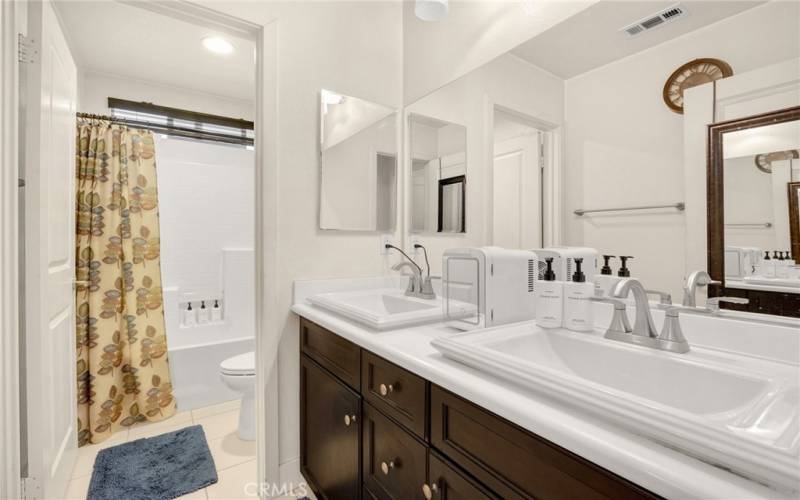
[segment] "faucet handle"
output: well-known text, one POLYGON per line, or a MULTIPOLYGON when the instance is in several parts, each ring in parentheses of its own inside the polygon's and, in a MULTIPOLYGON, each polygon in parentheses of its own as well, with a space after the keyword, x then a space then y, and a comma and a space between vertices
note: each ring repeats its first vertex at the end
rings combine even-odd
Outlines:
POLYGON ((626 304, 621 300, 612 298, 592 296, 588 300, 596 302, 610 303, 614 306, 614 310, 611 322, 606 333, 612 332, 617 333, 631 333, 632 329, 629 322, 626 311, 626 304))
POLYGON ((659 295, 659 303, 663 305, 672 305, 672 298, 670 293, 654 290, 644 290, 649 295, 659 295))
POLYGON ((690 350, 689 345, 682 331, 679 319, 679 313, 680 309, 677 307, 670 307, 666 309, 664 324, 661 332, 658 337, 658 340, 674 347, 668 350, 675 352, 684 353, 690 350))
POLYGON ((712 297, 707 300, 707 306, 709 310, 714 311, 720 311, 720 303, 728 303, 744 305, 749 304, 749 299, 737 297, 726 297, 712 297))

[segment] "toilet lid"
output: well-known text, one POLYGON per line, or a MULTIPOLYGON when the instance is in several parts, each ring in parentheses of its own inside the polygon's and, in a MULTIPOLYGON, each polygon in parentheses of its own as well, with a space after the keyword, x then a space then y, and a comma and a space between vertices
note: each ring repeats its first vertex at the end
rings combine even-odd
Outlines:
POLYGON ((231 357, 223 361, 220 365, 221 372, 227 374, 244 375, 251 374, 255 374, 255 356, 254 351, 253 351, 231 357))

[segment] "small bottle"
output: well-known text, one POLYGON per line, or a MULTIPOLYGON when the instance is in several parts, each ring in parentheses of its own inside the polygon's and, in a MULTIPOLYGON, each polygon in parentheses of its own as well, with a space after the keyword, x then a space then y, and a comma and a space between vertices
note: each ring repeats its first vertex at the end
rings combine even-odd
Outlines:
POLYGON ((635 258, 632 256, 620 256, 621 263, 621 267, 618 271, 618 277, 631 277, 630 271, 627 266, 627 260, 635 258))
POLYGON ((594 280, 595 284, 594 291, 596 296, 610 296, 615 285, 619 282, 619 278, 613 276, 612 270, 610 266, 610 259, 617 257, 612 255, 603 255, 604 262, 604 266, 602 267, 599 275, 595 275, 594 280))
POLYGON ((187 308, 183 312, 183 326, 193 326, 197 324, 197 319, 195 310, 193 310, 191 302, 189 302, 187 308))
POLYGON ((212 322, 221 322, 222 320, 222 310, 219 305, 218 299, 214 299, 214 304, 211 311, 211 318, 212 322))
POLYGON ((205 305, 205 301, 201 301, 201 306, 198 312, 198 323, 203 324, 208 323, 210 318, 209 317, 209 312, 205 305))
POLYGON ((583 258, 576 258, 574 261, 576 266, 576 270, 573 274, 571 282, 565 282, 563 286, 564 294, 564 304, 563 323, 566 328, 575 331, 593 331, 593 305, 590 299, 594 293, 594 286, 590 283, 586 283, 585 275, 582 271, 583 258))
POLYGON ((763 277, 770 278, 775 276, 775 265, 769 254, 769 251, 765 251, 764 257, 759 265, 759 269, 758 273, 763 277))
POLYGON ((786 279, 789 277, 789 262, 784 256, 784 252, 782 251, 778 253, 777 261, 773 259, 775 267, 775 278, 786 279))
POLYGON ((545 260, 547 268, 543 276, 543 280, 537 284, 536 293, 536 323, 543 328, 558 328, 562 326, 563 306, 563 283, 560 281, 556 281, 556 275, 552 268, 553 258, 548 256, 545 260))

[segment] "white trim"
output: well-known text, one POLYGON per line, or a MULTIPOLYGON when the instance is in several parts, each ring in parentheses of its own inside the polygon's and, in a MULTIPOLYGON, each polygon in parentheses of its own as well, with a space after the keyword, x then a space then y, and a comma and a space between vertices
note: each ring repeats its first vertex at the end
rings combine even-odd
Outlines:
POLYGON ((19 163, 18 118, 19 90, 18 86, 17 33, 24 31, 17 23, 17 8, 27 8, 23 2, 0 2, 0 28, 2 75, 0 102, 0 195, 0 329, 0 429, 0 441, 4 444, 0 448, 0 498, 21 498, 21 485, 19 398, 19 347, 18 288, 19 284, 18 265, 18 189, 17 184, 19 163))

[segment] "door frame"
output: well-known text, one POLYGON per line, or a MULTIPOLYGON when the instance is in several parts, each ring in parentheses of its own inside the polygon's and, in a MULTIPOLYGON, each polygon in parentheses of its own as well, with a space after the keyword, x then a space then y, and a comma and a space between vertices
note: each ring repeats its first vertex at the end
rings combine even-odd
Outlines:
MULTIPOLYGON (((491 214, 493 203, 494 127, 495 112, 499 112, 513 116, 521 122, 541 131, 543 135, 541 142, 543 160, 541 181, 542 195, 541 217, 542 223, 542 247, 561 245, 563 241, 564 221, 563 164, 563 126, 536 118, 497 103, 486 96, 484 107, 484 122, 487 126, 484 130, 484 150, 486 151, 485 164, 489 166, 486 170, 484 182, 488 188, 484 213, 491 214)), ((491 215, 486 215, 485 241, 493 241, 493 221, 491 215)))
POLYGON ((19 131, 18 127, 19 93, 19 69, 17 49, 17 33, 24 33, 26 21, 19 13, 28 7, 23 2, 0 2, 0 29, 2 76, 0 83, 0 160, 0 316, 0 367, 0 439, 4 444, 0 453, 0 498, 20 498, 22 493, 20 449, 19 380, 19 282, 18 227, 19 131))
MULTIPOLYGON (((273 20, 264 24, 256 24, 183 0, 168 0, 155 3, 133 3, 133 5, 185 21, 206 24, 211 28, 254 40, 256 44, 256 110, 255 229, 256 289, 256 409, 258 481, 260 485, 280 484, 279 455, 278 399, 277 356, 281 328, 268 318, 279 318, 277 301, 278 175, 277 151, 278 99, 277 71, 278 65, 278 22, 273 20)), ((0 246, 0 326, 4 334, 0 337, 0 437, 4 445, 0 453, 0 498, 23 498, 20 461, 19 376, 20 363, 18 287, 20 283, 18 245, 18 188, 20 149, 19 141, 20 127, 19 110, 20 96, 17 34, 26 32, 26 2, 0 2, 0 37, 2 41, 0 89, 0 123, 2 127, 0 138, 0 246)), ((259 497, 266 498, 272 489, 259 487, 259 497)))

